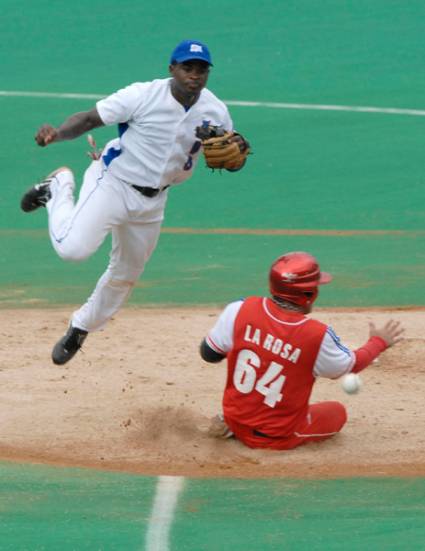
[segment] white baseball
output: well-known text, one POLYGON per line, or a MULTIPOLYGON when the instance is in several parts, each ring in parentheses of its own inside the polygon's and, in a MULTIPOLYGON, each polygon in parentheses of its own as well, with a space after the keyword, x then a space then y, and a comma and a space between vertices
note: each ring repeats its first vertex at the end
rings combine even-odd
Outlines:
POLYGON ((342 387, 344 391, 348 394, 353 394, 357 393, 360 389, 362 385, 361 379, 359 375, 353 373, 349 373, 343 377, 342 382, 342 387))

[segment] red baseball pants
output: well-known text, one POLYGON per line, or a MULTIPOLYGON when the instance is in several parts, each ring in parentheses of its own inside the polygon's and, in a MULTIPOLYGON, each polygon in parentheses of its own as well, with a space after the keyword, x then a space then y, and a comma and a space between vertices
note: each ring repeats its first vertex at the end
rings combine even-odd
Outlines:
POLYGON ((347 415, 345 407, 341 403, 334 401, 329 401, 310 405, 306 418, 299 424, 291 435, 279 437, 270 437, 249 427, 230 422, 229 427, 234 433, 236 438, 240 440, 246 445, 252 448, 266 448, 278 450, 284 450, 291 449, 310 442, 315 442, 327 439, 340 432, 347 420, 347 415))

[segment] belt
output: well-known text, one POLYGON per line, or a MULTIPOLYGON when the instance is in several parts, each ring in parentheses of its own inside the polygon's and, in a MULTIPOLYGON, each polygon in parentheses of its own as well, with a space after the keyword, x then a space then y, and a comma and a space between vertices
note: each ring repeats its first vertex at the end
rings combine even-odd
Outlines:
POLYGON ((131 187, 132 187, 143 195, 150 198, 157 196, 159 193, 171 186, 168 185, 164 186, 162 189, 156 188, 145 187, 132 184, 131 183, 131 187))

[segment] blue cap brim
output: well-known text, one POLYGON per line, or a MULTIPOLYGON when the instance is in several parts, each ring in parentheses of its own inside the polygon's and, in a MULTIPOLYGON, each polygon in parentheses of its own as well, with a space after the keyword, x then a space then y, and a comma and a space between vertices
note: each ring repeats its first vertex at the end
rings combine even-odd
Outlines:
POLYGON ((173 60, 174 61, 178 63, 182 63, 186 61, 194 60, 198 60, 206 62, 209 66, 213 66, 213 64, 207 59, 204 56, 200 55, 196 55, 196 53, 192 53, 189 55, 183 56, 173 60))

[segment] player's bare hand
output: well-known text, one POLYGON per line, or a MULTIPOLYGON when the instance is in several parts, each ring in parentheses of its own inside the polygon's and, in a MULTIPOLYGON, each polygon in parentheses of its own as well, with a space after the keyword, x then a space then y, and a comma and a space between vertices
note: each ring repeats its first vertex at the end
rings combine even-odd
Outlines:
POLYGON ((91 150, 87 152, 87 155, 93 160, 99 160, 103 152, 99 149, 95 140, 91 134, 88 134, 87 139, 88 142, 91 148, 91 150))
POLYGON ((389 347, 392 346, 402 340, 402 333, 404 332, 404 328, 402 327, 400 322, 391 319, 385 323, 385 325, 379 328, 375 326, 373 322, 369 322, 370 337, 377 336, 381 338, 386 342, 389 347))
POLYGON ((37 132, 35 136, 35 140, 38 145, 43 147, 53 142, 57 139, 58 133, 57 129, 48 124, 43 124, 37 132))

